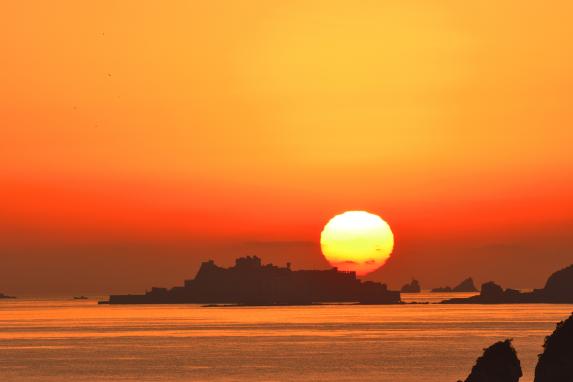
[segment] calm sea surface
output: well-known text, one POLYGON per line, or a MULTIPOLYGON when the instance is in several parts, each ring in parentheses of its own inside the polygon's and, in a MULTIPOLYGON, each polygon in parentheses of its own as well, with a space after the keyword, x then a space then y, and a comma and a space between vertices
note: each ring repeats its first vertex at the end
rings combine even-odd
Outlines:
MULTIPOLYGON (((513 338, 525 375, 522 381, 531 381, 537 356, 541 351, 544 337, 552 332, 557 322, 566 318, 573 310, 573 305, 454 305, 355 306, 341 305, 298 307, 233 307, 203 308, 195 305, 139 306, 119 306, 97 305, 95 299, 82 301, 64 300, 0 300, 0 381, 241 381, 245 380, 276 381, 308 380, 317 381, 455 381, 466 376, 483 348, 498 340, 513 338)), ((404 295, 406 300, 436 300, 445 295, 423 294, 415 296, 404 295)))

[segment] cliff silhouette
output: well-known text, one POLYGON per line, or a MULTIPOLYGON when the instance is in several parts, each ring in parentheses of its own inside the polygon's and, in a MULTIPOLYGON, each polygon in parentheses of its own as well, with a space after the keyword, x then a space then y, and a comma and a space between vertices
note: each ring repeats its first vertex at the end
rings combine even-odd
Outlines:
POLYGON ((548 279, 543 289, 536 289, 531 292, 521 292, 518 290, 508 288, 504 290, 501 286, 492 281, 482 284, 481 290, 479 295, 466 298, 455 298, 441 302, 447 304, 496 304, 519 303, 573 303, 573 264, 552 274, 548 279))
POLYGON ((498 342, 485 349, 483 355, 477 359, 476 363, 473 367, 470 374, 463 382, 518 382, 522 374, 521 365, 515 350, 511 344, 511 340, 507 340, 498 342))
POLYGON ((411 282, 406 284, 401 288, 401 292, 404 293, 420 293, 421 291, 421 287, 417 279, 412 279, 412 281, 411 282))
POLYGON ((568 381, 573 381, 573 313, 569 318, 557 324, 555 331, 550 336, 546 337, 544 345, 544 352, 539 357, 538 363, 535 370, 535 377, 534 382, 545 382, 568 381))
POLYGON ((285 267, 278 267, 271 264, 262 265, 261 258, 248 256, 236 259, 235 265, 229 268, 219 267, 212 261, 203 262, 195 278, 191 280, 185 280, 184 285, 171 288, 172 289, 154 287, 143 295, 110 295, 109 300, 99 303, 120 304, 176 304, 189 303, 212 304, 269 305, 299 305, 334 302, 352 302, 366 304, 392 304, 401 303, 400 292, 388 290, 386 284, 368 281, 363 282, 357 278, 355 272, 342 272, 335 268, 328 270, 302 270, 294 271, 290 269, 290 263, 285 267))
POLYGON ((449 287, 450 286, 434 288, 430 291, 432 292, 476 292, 479 290, 475 287, 473 279, 469 277, 453 288, 449 287))

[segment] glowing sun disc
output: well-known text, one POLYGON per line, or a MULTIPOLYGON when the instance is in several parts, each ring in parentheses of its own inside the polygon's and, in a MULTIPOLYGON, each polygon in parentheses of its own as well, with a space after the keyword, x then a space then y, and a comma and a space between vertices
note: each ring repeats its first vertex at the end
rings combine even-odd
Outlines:
POLYGON ((383 266, 390 256, 394 246, 394 236, 390 227, 384 220, 377 215, 364 211, 347 211, 330 219, 322 231, 320 240, 322 253, 332 266, 342 271, 354 271, 359 275, 365 275, 383 266))

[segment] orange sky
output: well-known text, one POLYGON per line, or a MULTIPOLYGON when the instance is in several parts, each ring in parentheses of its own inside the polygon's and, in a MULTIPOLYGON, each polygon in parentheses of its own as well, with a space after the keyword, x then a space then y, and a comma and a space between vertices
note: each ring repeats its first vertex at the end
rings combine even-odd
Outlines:
POLYGON ((19 1, 0 3, 0 293, 55 293, 137 291, 154 283, 169 286, 193 275, 199 262, 211 257, 227 265, 236 256, 251 253, 276 262, 292 262, 295 267, 327 267, 317 246, 321 229, 331 216, 346 210, 365 209, 379 214, 391 224, 397 238, 394 256, 384 269, 371 276, 397 287, 414 275, 427 287, 456 282, 471 274, 481 282, 492 277, 510 287, 539 286, 550 272, 573 261, 573 108, 572 2, 566 1, 532 4, 515 1, 408 1, 209 1, 133 2, 19 1))

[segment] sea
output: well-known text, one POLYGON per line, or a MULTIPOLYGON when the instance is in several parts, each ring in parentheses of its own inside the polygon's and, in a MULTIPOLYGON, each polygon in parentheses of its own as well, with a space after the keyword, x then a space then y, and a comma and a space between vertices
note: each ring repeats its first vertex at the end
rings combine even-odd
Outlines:
POLYGON ((403 295, 403 300, 419 304, 369 306, 341 304, 337 305, 270 307, 204 307, 197 305, 97 305, 98 296, 83 300, 64 298, 0 300, 0 381, 306 381, 453 382, 466 378, 482 350, 497 341, 511 338, 520 358, 524 375, 522 382, 533 382, 534 369, 545 338, 554 330, 556 323, 567 318, 573 310, 573 305, 526 304, 522 305, 444 305, 432 303, 461 294, 423 293, 403 295))

